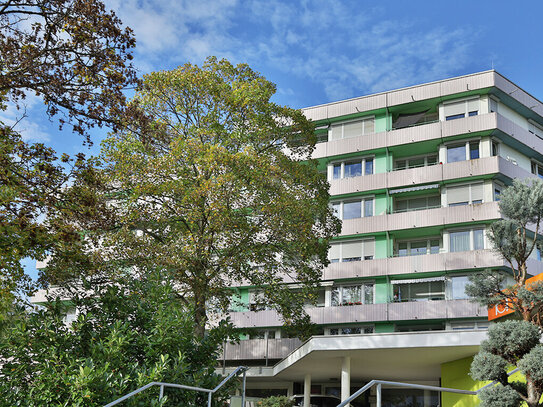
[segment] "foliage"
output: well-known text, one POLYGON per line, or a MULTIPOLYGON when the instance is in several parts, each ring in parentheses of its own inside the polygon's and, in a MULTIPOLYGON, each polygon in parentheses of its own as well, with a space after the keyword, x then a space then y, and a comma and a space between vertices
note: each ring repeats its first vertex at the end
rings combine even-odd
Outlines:
POLYGON ((527 321, 520 321, 513 320, 491 325, 488 331, 488 339, 482 342, 480 351, 474 358, 471 368, 471 375, 475 380, 486 381, 498 381, 498 385, 489 387, 478 394, 481 401, 481 406, 491 407, 517 407, 524 401, 530 407, 536 407, 542 405, 539 401, 543 393, 543 366, 542 362, 543 347, 540 343, 541 333, 538 327, 527 321), (507 373, 511 366, 517 366, 526 379, 526 383, 520 382, 509 382, 510 378, 507 373))
MULTIPOLYGON (((104 142, 101 160, 103 171, 93 174, 92 181, 74 183, 80 195, 82 190, 91 191, 107 202, 101 219, 78 217, 76 222, 89 232, 84 239, 92 253, 106 263, 148 272, 152 270, 171 273, 177 282, 180 294, 194 309, 196 335, 202 337, 206 323, 216 310, 220 313, 229 309, 235 284, 262 287, 261 301, 278 309, 288 325, 307 321, 302 307, 305 299, 315 297, 315 288, 323 266, 327 264, 328 239, 339 231, 339 222, 328 207, 328 184, 310 157, 315 141, 313 127, 301 112, 270 102, 276 87, 244 64, 234 66, 227 61, 210 58, 200 67, 188 64, 168 72, 156 72, 145 77, 142 90, 137 93, 133 102, 142 114, 127 129, 114 133, 104 142), (301 283, 302 296, 284 286, 285 280, 301 283)), ((50 262, 49 272, 53 275, 67 270, 59 255, 50 262)))
MULTIPOLYGON (((123 29, 119 20, 112 12, 107 12, 103 3, 97 0, 10 0, 0 4, 0 110, 6 110, 9 104, 16 107, 24 120, 24 99, 33 94, 43 99, 49 117, 57 117, 60 124, 71 123, 75 132, 88 135, 88 129, 94 126, 112 125, 116 129, 121 123, 125 100, 122 89, 137 84, 135 72, 129 62, 135 41, 130 29, 123 29)), ((41 260, 56 240, 73 239, 73 229, 68 225, 46 225, 40 221, 48 212, 65 203, 62 188, 70 177, 72 170, 83 164, 83 155, 78 155, 74 161, 63 155, 59 160, 53 150, 41 144, 28 144, 15 129, 0 122, 0 304, 12 303, 15 293, 26 294, 35 288, 19 263, 25 257, 41 260)))
POLYGON ((131 29, 123 29, 120 21, 112 11, 106 11, 104 4, 98 0, 10 0, 0 4, 0 51, 2 66, 0 74, 0 92, 3 101, 11 100, 18 105, 30 91, 42 97, 46 105, 49 117, 61 113, 60 123, 71 120, 74 131, 83 134, 87 128, 108 123, 115 123, 126 101, 121 89, 137 83, 135 72, 128 61, 132 59, 131 50, 136 44, 131 29))
MULTIPOLYGON (((160 381, 212 388, 221 380, 214 372, 219 347, 222 342, 224 331, 222 327, 199 341, 192 336, 192 321, 186 307, 181 304, 170 282, 166 282, 163 276, 159 279, 154 276, 140 280, 127 276, 116 282, 94 287, 92 296, 74 298, 72 306, 77 306, 80 313, 71 327, 64 324, 63 317, 67 305, 54 299, 41 310, 23 312, 24 316, 0 336, 0 401, 0 405, 19 406, 102 406, 152 381, 160 381)), ((158 388, 147 390, 124 405, 202 405, 202 394, 166 389, 162 404, 158 403, 158 388)), ((225 394, 215 396, 215 402, 220 404, 225 394)))
POLYGON ((294 405, 294 400, 286 396, 272 396, 261 400, 257 402, 257 407, 293 407, 294 405))
POLYGON ((487 235, 496 251, 506 260, 512 271, 515 283, 513 287, 506 287, 506 275, 493 271, 488 271, 472 275, 467 290, 468 295, 484 306, 490 306, 506 303, 526 320, 530 320, 537 324, 541 325, 541 314, 543 310, 543 284, 538 282, 526 287, 526 281, 529 277, 527 264, 530 256, 538 244, 536 237, 540 231, 541 222, 543 215, 543 181, 539 179, 533 179, 522 181, 515 179, 512 186, 505 188, 500 197, 500 210, 505 219, 499 220, 490 225, 487 235))

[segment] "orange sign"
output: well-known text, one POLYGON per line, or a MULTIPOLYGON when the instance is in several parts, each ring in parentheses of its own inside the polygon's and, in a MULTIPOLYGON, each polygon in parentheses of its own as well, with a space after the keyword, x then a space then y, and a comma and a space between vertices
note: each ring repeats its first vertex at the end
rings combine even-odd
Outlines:
MULTIPOLYGON (((488 309, 488 320, 491 321, 504 316, 514 313, 514 311, 510 305, 508 301, 507 302, 498 304, 488 309)), ((526 280, 525 285, 530 290, 530 285, 538 281, 543 281, 543 273, 526 280)))

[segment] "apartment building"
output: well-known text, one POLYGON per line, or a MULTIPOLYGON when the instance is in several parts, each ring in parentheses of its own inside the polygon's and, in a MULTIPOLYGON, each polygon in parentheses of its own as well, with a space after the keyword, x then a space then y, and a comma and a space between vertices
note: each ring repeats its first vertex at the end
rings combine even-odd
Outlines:
MULTIPOLYGON (((331 394, 343 399, 372 379, 389 380, 470 389, 478 386, 467 377, 471 356, 475 354, 488 326, 487 310, 469 301, 464 291, 469 274, 486 269, 508 270, 508 266, 492 249, 486 236, 487 225, 500 218, 498 203, 501 190, 516 178, 543 177, 543 104, 494 70, 303 109, 305 115, 315 122, 319 141, 314 154, 330 184, 331 206, 343 223, 342 233, 333 240, 329 253, 330 265, 323 271, 318 304, 306 309, 318 328, 315 336, 303 343, 282 330, 280 317, 273 310, 257 309, 258 289, 239 287, 243 304, 230 316, 238 327, 251 328, 253 332, 236 344, 227 344, 223 353, 223 370, 243 364, 251 367, 248 373, 247 395, 258 397, 282 394, 331 394)), ((427 391, 384 388, 382 406, 452 406, 461 397, 464 406, 475 405, 475 398, 427 391)), ((543 269, 538 252, 534 254, 528 267, 531 274, 539 274, 543 269)), ((375 394, 370 392, 359 399, 360 405, 375 406, 375 394)))

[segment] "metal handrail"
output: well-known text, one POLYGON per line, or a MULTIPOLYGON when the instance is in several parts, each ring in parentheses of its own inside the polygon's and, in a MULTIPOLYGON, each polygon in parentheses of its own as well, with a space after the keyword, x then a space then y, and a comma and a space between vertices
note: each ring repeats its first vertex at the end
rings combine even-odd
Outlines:
POLYGON ((204 392, 208 393, 208 407, 211 407, 212 396, 216 392, 233 377, 240 373, 242 370, 243 374, 242 401, 243 406, 245 401, 246 377, 246 372, 249 367, 239 366, 225 378, 213 389, 209 389, 192 386, 161 382, 151 382, 112 402, 103 407, 111 407, 118 404, 139 393, 153 386, 160 386, 159 401, 164 397, 164 388, 169 387, 188 390, 204 392))
MULTIPOLYGON (((475 395, 479 394, 482 390, 490 386, 497 384, 496 380, 482 387, 476 391, 465 390, 442 387, 405 383, 379 380, 372 380, 339 404, 336 407, 344 407, 363 393, 375 385, 377 386, 376 405, 377 407, 381 407, 381 388, 382 384, 391 386, 409 388, 442 392, 475 395)), ((509 376, 520 370, 517 368, 507 373, 509 376)))

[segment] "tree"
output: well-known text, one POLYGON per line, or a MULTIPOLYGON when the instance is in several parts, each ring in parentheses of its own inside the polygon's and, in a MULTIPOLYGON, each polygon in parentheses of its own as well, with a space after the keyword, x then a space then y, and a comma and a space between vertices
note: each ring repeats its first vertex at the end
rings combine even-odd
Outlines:
POLYGON ((541 332, 537 326, 529 322, 511 320, 491 325, 488 331, 488 340, 482 341, 480 352, 475 356, 471 368, 471 375, 475 380, 488 381, 496 381, 498 385, 486 387, 479 395, 481 402, 480 407, 518 407, 523 400, 529 407, 543 406, 540 400, 543 393, 543 346, 540 342, 541 332), (511 370, 511 366, 517 367, 526 379, 526 382, 511 382, 506 371, 511 370))
POLYGON ((467 288, 468 295, 483 305, 489 307, 501 304, 506 304, 518 313, 525 320, 541 325, 541 314, 543 310, 543 283, 534 283, 526 287, 526 281, 529 276, 527 264, 529 257, 538 245, 538 238, 543 217, 543 181, 539 179, 533 179, 522 181, 515 179, 512 185, 502 192, 499 205, 501 213, 505 219, 497 221, 490 225, 487 235, 496 251, 507 261, 512 272, 515 284, 507 288, 506 275, 495 271, 488 271, 473 275, 467 288))
MULTIPOLYGON (((71 123, 74 132, 86 135, 86 140, 90 141, 88 130, 94 126, 111 125, 114 129, 122 124, 122 113, 126 105, 123 89, 137 84, 136 74, 130 63, 135 40, 130 29, 123 29, 120 21, 113 12, 106 12, 103 2, 96 0, 8 0, 0 3, 0 109, 5 110, 10 102, 16 106, 24 119, 24 100, 28 94, 35 94, 44 100, 48 117, 56 116, 61 124, 71 123)), ((73 239, 72 228, 61 230, 47 227, 40 219, 58 204, 66 201, 61 189, 72 174, 65 166, 71 160, 63 155, 60 162, 54 151, 41 144, 27 144, 13 127, 0 122, 0 286, 1 304, 10 304, 15 292, 27 293, 34 288, 20 264, 22 258, 42 259, 59 238, 73 239)), ((71 161, 72 169, 83 164, 83 154, 71 161)))
MULTIPOLYGON (((178 284, 179 294, 194 308, 195 334, 201 338, 212 311, 227 311, 234 295, 233 284, 260 286, 261 300, 277 308, 289 324, 307 319, 302 307, 304 300, 312 296, 322 268, 327 264, 328 239, 339 231, 339 223, 328 206, 328 183, 309 157, 316 141, 311 123, 300 112, 271 102, 276 87, 245 64, 234 66, 227 61, 210 58, 200 67, 188 64, 169 72, 157 72, 146 76, 133 102, 144 114, 126 129, 114 133, 104 142, 101 157, 103 171, 92 175, 93 183, 106 187, 97 194, 110 202, 105 211, 111 214, 107 221, 90 224, 83 218, 76 219, 88 232, 86 240, 106 263, 143 270, 156 270, 173 275, 178 284), (303 296, 285 287, 284 281, 300 282, 303 296)), ((59 257, 52 260, 50 270, 67 270, 59 257)), ((85 183, 76 182, 76 188, 85 188, 85 183)))
MULTIPOLYGON (((171 281, 149 275, 134 279, 132 275, 124 274, 114 282, 92 286, 92 296, 74 297, 70 306, 77 307, 78 317, 70 327, 63 320, 67 305, 53 298, 43 309, 36 311, 20 310, 21 318, 0 335, 0 406, 102 406, 152 381, 160 381, 209 388, 213 388, 223 379, 214 372, 225 330, 222 326, 200 340, 195 340, 192 334, 191 312, 179 301, 171 281)), ((203 405, 207 400, 207 394, 166 388, 163 403, 158 403, 158 388, 150 388, 122 405, 170 406, 177 405, 190 406, 203 405)), ((214 405, 220 405, 228 395, 228 387, 214 396, 214 405)), ((91 286, 83 283, 90 290, 91 286)))

